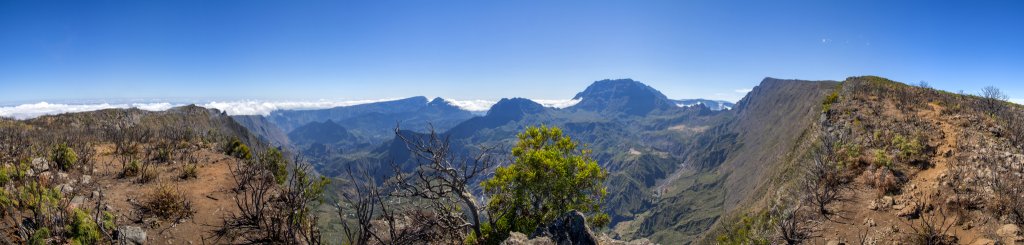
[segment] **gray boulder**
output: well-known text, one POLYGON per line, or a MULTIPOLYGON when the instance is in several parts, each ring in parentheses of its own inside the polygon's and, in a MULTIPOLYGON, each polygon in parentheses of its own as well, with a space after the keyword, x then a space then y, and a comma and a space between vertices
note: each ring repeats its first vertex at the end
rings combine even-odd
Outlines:
POLYGON ((38 158, 33 158, 31 162, 31 168, 37 171, 38 172, 43 172, 49 170, 49 163, 46 159, 37 157, 38 158))
POLYGON ((539 227, 536 231, 531 234, 530 238, 547 237, 556 244, 561 245, 597 245, 597 239, 588 226, 584 215, 577 211, 570 211, 557 219, 548 225, 539 227))
POLYGON ((144 245, 147 239, 147 235, 145 231, 141 227, 135 226, 125 226, 117 229, 117 236, 118 244, 135 245, 144 245))

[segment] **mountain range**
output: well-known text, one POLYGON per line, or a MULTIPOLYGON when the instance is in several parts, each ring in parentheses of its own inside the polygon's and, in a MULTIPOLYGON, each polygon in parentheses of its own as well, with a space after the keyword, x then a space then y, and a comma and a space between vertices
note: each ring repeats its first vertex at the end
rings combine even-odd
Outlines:
MULTIPOLYGON (((602 209, 610 216, 610 225, 595 231, 616 240, 649 240, 664 244, 900 243, 944 244, 1013 244, 1024 240, 1019 228, 1024 221, 1024 107, 1003 101, 999 89, 989 88, 981 95, 956 94, 921 86, 911 86, 872 75, 836 81, 813 81, 765 78, 735 105, 703 100, 677 101, 636 80, 622 79, 597 81, 574 96, 575 105, 557 109, 523 98, 501 99, 483 114, 466 111, 445 100, 422 97, 320 110, 281 110, 265 116, 229 116, 222 111, 191 105, 159 111, 112 109, 44 116, 22 120, 0 118, 0 196, 17 202, 0 202, 15 218, 0 223, 1 237, 17 243, 29 240, 21 227, 66 229, 46 223, 24 223, 17 220, 47 220, 33 213, 42 193, 52 205, 67 204, 69 208, 106 204, 104 218, 120 231, 149 234, 161 240, 198 240, 216 232, 214 224, 231 224, 220 211, 235 213, 247 205, 234 195, 253 193, 240 189, 253 173, 290 179, 280 192, 313 186, 308 173, 332 179, 322 202, 311 199, 288 207, 284 201, 277 204, 284 214, 299 212, 317 217, 326 241, 341 240, 340 222, 352 221, 331 206, 356 187, 391 181, 396 170, 406 172, 420 167, 403 139, 423 138, 432 132, 446 140, 451 153, 467 157, 488 149, 504 165, 518 132, 536 125, 555 126, 593 152, 589 155, 608 173, 602 209), (181 206, 196 222, 174 223, 168 231, 155 220, 152 208, 169 203, 181 206), (299 159, 291 170, 273 163, 274 157, 299 159), (146 183, 172 183, 182 189, 161 194, 162 187, 146 183), (68 156, 82 159, 78 165, 66 165, 68 156), (363 177, 346 176, 349 170, 369 174, 363 177), (269 171, 250 171, 253 166, 269 171)), ((481 193, 479 183, 470 183, 467 192, 481 193)), ((383 204, 400 200, 379 200, 383 204)))
MULTIPOLYGON (((725 188, 750 189, 760 180, 750 175, 760 169, 759 165, 748 166, 751 161, 769 159, 790 145, 770 143, 800 133, 791 131, 801 127, 774 129, 761 122, 813 118, 817 101, 838 83, 774 79, 768 78, 737 104, 706 100, 673 100, 648 85, 629 79, 596 81, 574 97, 579 103, 562 109, 546 107, 531 100, 519 98, 502 99, 479 117, 439 99, 428 102, 425 97, 321 110, 275 112, 263 119, 244 120, 262 123, 242 123, 256 132, 284 132, 288 137, 275 142, 287 142, 299 152, 314 158, 317 171, 328 176, 341 176, 349 168, 365 170, 382 178, 391 172, 393 164, 409 169, 414 165, 404 144, 394 133, 395 126, 400 126, 402 134, 421 137, 432 124, 433 129, 452 142, 453 148, 466 155, 487 146, 505 149, 514 143, 516 133, 529 126, 540 125, 558 126, 575 139, 585 143, 594 152, 593 157, 609 171, 607 208, 612 217, 613 233, 626 238, 651 237, 658 241, 693 240, 714 224, 728 207, 725 202, 739 200, 749 195, 744 192, 724 194, 725 188), (737 150, 750 159, 730 159, 737 150)), ((282 133, 257 134, 267 138, 280 138, 282 133)))

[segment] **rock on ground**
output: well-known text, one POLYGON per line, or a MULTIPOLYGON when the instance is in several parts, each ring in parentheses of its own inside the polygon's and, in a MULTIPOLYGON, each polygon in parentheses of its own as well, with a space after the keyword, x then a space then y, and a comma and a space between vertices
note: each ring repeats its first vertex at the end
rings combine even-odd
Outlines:
POLYGON ((133 226, 126 226, 118 229, 118 240, 117 238, 119 244, 132 244, 141 245, 145 244, 147 238, 147 234, 141 227, 133 226))

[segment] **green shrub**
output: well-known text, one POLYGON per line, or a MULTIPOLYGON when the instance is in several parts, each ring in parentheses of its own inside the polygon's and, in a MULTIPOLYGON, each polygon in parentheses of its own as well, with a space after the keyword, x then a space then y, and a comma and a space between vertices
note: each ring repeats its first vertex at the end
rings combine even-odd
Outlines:
POLYGON ((4 187, 7 183, 11 181, 10 171, 13 170, 10 168, 5 166, 1 166, 3 167, 0 167, 0 187, 4 187))
POLYGON ((745 213, 738 222, 728 225, 727 232, 718 236, 716 240, 717 244, 728 245, 764 245, 771 244, 767 238, 760 235, 765 232, 763 232, 771 229, 770 225, 772 221, 767 213, 763 213, 752 216, 745 213))
POLYGON ((839 96, 839 95, 838 91, 833 91, 832 93, 827 96, 826 97, 822 104, 822 112, 829 112, 831 109, 833 104, 837 102, 838 102, 839 96))
POLYGON ((253 158, 249 147, 237 139, 234 139, 225 147, 224 152, 226 154, 241 159, 247 160, 253 158))
POLYGON ((891 167, 892 163, 892 160, 890 156, 883 150, 877 150, 875 151, 874 164, 878 167, 891 167))
POLYGON ((161 163, 169 162, 171 158, 172 151, 169 146, 163 146, 165 147, 160 147, 156 149, 156 153, 153 159, 155 161, 161 163))
MULTIPOLYGON (((12 199, 12 197, 10 193, 5 189, 0 188, 0 210, 1 208, 0 213, 7 212, 7 208, 17 206, 17 204, 16 200, 12 199)), ((0 217, 2 217, 6 216, 6 213, 3 214, 5 215, 0 215, 0 217)))
POLYGON ((919 160, 924 150, 924 147, 921 143, 918 137, 910 137, 908 138, 898 134, 893 137, 892 141, 892 145, 899 151, 899 157, 900 161, 908 162, 913 161, 919 160))
POLYGON ((56 146, 52 149, 52 153, 51 160, 56 163, 58 167, 62 170, 69 170, 78 160, 78 156, 71 147, 69 147, 65 144, 61 144, 56 146))
POLYGON ((140 167, 141 169, 140 163, 136 160, 132 160, 129 164, 125 166, 125 168, 122 172, 122 176, 125 177, 129 177, 138 175, 140 172, 140 167))
POLYGON ((55 188, 46 188, 34 181, 30 181, 19 188, 18 196, 18 200, 19 207, 41 213, 45 213, 52 209, 56 208, 63 197, 60 191, 55 188))
POLYGON ((100 234, 98 226, 92 219, 88 213, 77 208, 72 211, 72 222, 66 228, 71 244, 95 244, 100 241, 100 234))
POLYGON ((112 231, 116 229, 116 218, 112 213, 108 211, 103 211, 103 216, 101 221, 102 227, 105 231, 112 231))
POLYGON ((279 184, 283 184, 287 177, 287 162, 280 151, 274 148, 271 148, 265 152, 260 155, 260 162, 266 166, 262 166, 270 171, 273 175, 275 177, 275 181, 279 184))
POLYGON ((48 228, 44 227, 42 227, 34 232, 30 237, 27 242, 27 244, 34 245, 44 245, 48 244, 46 240, 50 237, 50 232, 48 228))

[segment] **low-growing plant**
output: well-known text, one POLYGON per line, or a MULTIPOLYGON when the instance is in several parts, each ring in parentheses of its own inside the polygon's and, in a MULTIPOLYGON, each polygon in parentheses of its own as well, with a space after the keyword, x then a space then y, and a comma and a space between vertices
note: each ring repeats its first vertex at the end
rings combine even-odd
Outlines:
POLYGON ((51 236, 50 233, 49 229, 45 227, 43 227, 33 232, 26 243, 32 245, 47 245, 47 239, 51 236))
POLYGON ((260 154, 260 163, 266 165, 262 167, 264 167, 271 172, 274 177, 277 184, 283 184, 288 176, 287 167, 287 162, 280 151, 275 148, 272 148, 260 154))
POLYGON ((886 151, 880 149, 875 151, 873 164, 877 167, 881 168, 883 167, 887 168, 892 167, 892 158, 888 155, 886 151))
POLYGON ((71 244, 95 244, 100 240, 101 236, 99 228, 87 212, 79 209, 73 209, 71 216, 71 223, 65 228, 68 234, 71 244))
POLYGON ((716 243, 722 245, 763 245, 772 244, 767 235, 771 229, 770 218, 767 213, 762 213, 753 215, 744 214, 740 217, 739 221, 733 224, 729 225, 725 228, 726 232, 717 236, 716 243))
POLYGON ((16 206, 17 204, 16 200, 12 199, 12 197, 10 193, 5 189, 0 189, 0 213, 0 217, 6 217, 8 208, 16 206))
POLYGON ((151 167, 142 168, 139 172, 138 183, 142 183, 142 184, 151 182, 159 177, 159 172, 154 168, 150 166, 151 167))
POLYGON ((51 160, 56 163, 58 167, 62 170, 68 170, 72 168, 74 163, 78 162, 78 157, 74 150, 66 144, 59 144, 52 149, 51 156, 51 160))
POLYGON ((9 182, 12 180, 10 175, 11 167, 4 166, 0 166, 0 187, 4 186, 9 182))
POLYGON ((46 214, 57 207, 61 199, 63 198, 61 192, 55 188, 48 188, 34 181, 29 181, 28 183, 20 187, 19 190, 17 202, 20 208, 27 209, 39 214, 46 214))
POLYGON ((179 176, 179 178, 185 180, 190 179, 197 178, 198 173, 198 169, 196 164, 188 164, 186 163, 183 167, 179 176))
POLYGON ((897 156, 901 162, 908 163, 912 163, 921 160, 922 155, 924 150, 924 146, 920 143, 919 137, 905 137, 897 133, 892 140, 892 145, 898 152, 897 156))
POLYGON ((125 166, 121 173, 122 177, 130 177, 138 175, 141 167, 139 162, 136 160, 132 160, 130 163, 125 166))
POLYGON ((103 211, 102 214, 101 227, 102 227, 104 231, 112 231, 116 229, 116 216, 114 216, 112 212, 107 211, 103 211))
POLYGON ((154 155, 152 160, 153 160, 160 163, 164 163, 170 161, 172 153, 170 146, 159 146, 155 151, 154 155))
POLYGON ((233 156, 240 159, 247 160, 253 158, 249 147, 237 139, 234 139, 226 145, 223 152, 227 155, 233 156))
POLYGON ((892 194, 898 191, 900 187, 901 183, 900 179, 896 172, 890 168, 885 166, 883 166, 871 171, 867 171, 868 175, 868 180, 870 185, 876 188, 879 196, 888 194, 892 194))
POLYGON ((834 103, 838 102, 839 99, 839 95, 838 91, 834 91, 828 95, 825 99, 822 104, 822 112, 826 112, 826 113, 830 111, 834 103))
POLYGON ((191 202, 184 193, 168 185, 160 185, 149 194, 142 207, 143 213, 149 214, 167 220, 179 220, 191 217, 193 213, 191 202))

